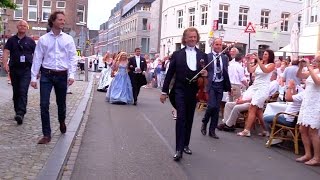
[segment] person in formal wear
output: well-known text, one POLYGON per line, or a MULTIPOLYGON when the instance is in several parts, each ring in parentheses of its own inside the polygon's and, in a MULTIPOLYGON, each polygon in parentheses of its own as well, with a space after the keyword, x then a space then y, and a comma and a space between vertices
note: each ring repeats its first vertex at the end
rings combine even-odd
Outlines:
POLYGON ((50 16, 48 20, 48 24, 51 29, 51 31, 40 37, 35 50, 31 72, 32 72, 31 81, 31 86, 37 90, 37 76, 41 70, 40 85, 40 100, 41 116, 43 137, 39 140, 38 144, 46 144, 51 141, 51 137, 50 116, 49 112, 50 96, 53 86, 54 87, 56 98, 56 103, 58 107, 58 118, 60 125, 60 130, 62 134, 66 133, 67 128, 65 123, 66 115, 66 99, 67 87, 73 84, 74 80, 74 76, 77 66, 77 56, 75 44, 73 38, 69 35, 61 31, 63 30, 65 23, 65 14, 61 11, 55 11, 50 16))
MULTIPOLYGON (((249 55, 248 54, 247 58, 255 59, 257 65, 251 66, 247 63, 247 68, 250 73, 255 73, 255 79, 252 86, 254 92, 252 98, 250 106, 249 105, 248 116, 244 130, 236 134, 239 136, 246 137, 251 136, 250 130, 256 120, 257 116, 259 120, 263 119, 263 109, 265 101, 269 96, 269 90, 271 81, 271 77, 275 68, 274 59, 274 52, 271 50, 265 50, 261 61, 257 54, 249 55)), ((266 134, 267 132, 265 129, 264 122, 260 121, 263 129, 264 129, 263 134, 266 134)))
POLYGON ((207 90, 209 97, 207 104, 207 109, 204 116, 202 120, 201 133, 206 136, 207 130, 207 125, 210 120, 209 132, 209 136, 216 139, 219 139, 215 132, 215 130, 218 124, 219 116, 220 105, 223 95, 223 91, 231 93, 231 86, 229 78, 228 69, 228 57, 222 54, 220 54, 222 50, 222 39, 218 38, 213 41, 212 47, 214 52, 208 54, 208 60, 209 62, 213 61, 213 63, 208 66, 208 83, 207 90))
POLYGON ((111 73, 112 69, 111 68, 113 60, 110 56, 110 54, 108 51, 103 58, 104 66, 100 74, 100 76, 98 84, 97 91, 106 92, 107 92, 107 88, 108 88, 112 80, 111 73))
POLYGON ((134 102, 134 103, 132 104, 137 105, 138 96, 140 91, 141 86, 146 85, 147 83, 145 75, 147 68, 146 59, 140 56, 141 52, 141 49, 139 48, 135 48, 135 56, 129 58, 128 69, 129 67, 129 75, 131 80, 134 102))
POLYGON ((35 41, 31 38, 26 35, 28 27, 28 23, 24 20, 20 20, 17 24, 17 30, 18 30, 17 34, 9 38, 4 47, 3 59, 3 63, 6 70, 10 72, 10 76, 13 92, 13 99, 14 105, 15 115, 14 119, 16 120, 18 125, 22 125, 24 117, 27 111, 26 108, 27 107, 28 91, 31 78, 31 69, 33 56, 36 45, 35 41), (10 58, 9 65, 7 62, 10 54, 10 58))
POLYGON ((298 118, 299 129, 304 147, 305 153, 302 157, 300 157, 295 161, 303 162, 307 165, 315 166, 316 165, 320 166, 320 140, 319 136, 320 124, 320 105, 319 101, 320 93, 320 52, 318 52, 315 57, 313 64, 315 65, 311 65, 309 60, 305 59, 300 62, 298 71, 297 76, 302 79, 306 79, 306 85, 302 102, 298 118), (308 69, 305 71, 302 70, 304 66, 308 69), (313 153, 311 152, 313 148, 313 153), (311 66, 317 67, 315 68, 311 66))
POLYGON ((175 102, 174 101, 174 105, 177 111, 176 130, 176 152, 173 158, 175 161, 179 161, 182 157, 183 153, 192 154, 192 152, 189 147, 189 145, 192 127, 195 109, 197 101, 196 96, 198 89, 196 81, 190 81, 196 74, 200 72, 205 77, 207 73, 206 69, 201 71, 201 64, 207 64, 207 55, 199 50, 196 46, 200 39, 198 31, 196 28, 191 27, 184 30, 182 38, 182 43, 185 47, 183 49, 176 51, 172 54, 170 64, 163 84, 162 93, 159 100, 163 103, 165 102, 169 92, 169 86, 172 79, 175 75, 175 80, 173 85, 175 102))
POLYGON ((134 102, 133 99, 132 86, 130 78, 127 71, 128 62, 127 53, 123 52, 120 52, 116 58, 115 61, 114 65, 112 67, 112 74, 114 74, 114 77, 111 82, 106 95, 106 101, 111 103, 114 104, 131 104, 134 102))

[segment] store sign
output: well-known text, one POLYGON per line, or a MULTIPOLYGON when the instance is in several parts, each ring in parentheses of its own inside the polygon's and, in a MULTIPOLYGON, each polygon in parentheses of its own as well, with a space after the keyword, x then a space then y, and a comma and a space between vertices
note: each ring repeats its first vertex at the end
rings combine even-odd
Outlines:
POLYGON ((46 31, 48 29, 44 27, 32 27, 32 30, 42 30, 46 31))

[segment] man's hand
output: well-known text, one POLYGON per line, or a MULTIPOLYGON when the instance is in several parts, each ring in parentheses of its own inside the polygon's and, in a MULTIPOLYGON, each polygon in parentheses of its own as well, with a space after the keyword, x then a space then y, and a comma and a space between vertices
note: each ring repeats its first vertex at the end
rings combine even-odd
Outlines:
POLYGON ((294 89, 296 85, 295 84, 294 80, 289 80, 288 85, 288 87, 286 88, 290 89, 294 89))
POLYGON ((200 73, 203 77, 207 77, 208 75, 208 74, 207 70, 203 69, 205 70, 201 70, 200 73))
POLYGON ((68 80, 68 84, 69 86, 73 84, 74 83, 74 79, 73 78, 69 78, 68 80))
POLYGON ((166 103, 165 102, 168 97, 169 96, 165 94, 161 94, 160 98, 160 102, 162 103, 166 103))
POLYGON ((31 87, 33 87, 34 89, 38 89, 37 86, 37 82, 32 82, 30 83, 31 87))

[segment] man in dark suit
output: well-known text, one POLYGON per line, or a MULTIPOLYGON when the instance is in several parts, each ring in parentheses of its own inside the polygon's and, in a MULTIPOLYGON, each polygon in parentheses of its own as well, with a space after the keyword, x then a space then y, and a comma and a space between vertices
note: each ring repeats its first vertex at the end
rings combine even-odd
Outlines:
POLYGON ((222 39, 215 39, 213 42, 213 52, 208 54, 208 62, 214 61, 208 66, 208 82, 207 91, 209 95, 209 99, 207 103, 207 108, 206 112, 202 121, 203 123, 201 129, 201 133, 206 136, 207 130, 207 125, 211 117, 209 129, 209 136, 216 139, 219 139, 215 132, 218 123, 220 106, 221 101, 223 96, 223 92, 226 91, 231 92, 231 86, 228 73, 228 57, 223 54, 219 56, 222 50, 222 39))
POLYGON ((147 71, 147 66, 145 58, 144 58, 140 56, 141 50, 140 48, 136 48, 135 51, 135 56, 130 58, 129 57, 129 61, 128 65, 129 69, 128 75, 129 74, 132 85, 133 95, 134 101, 134 105, 137 105, 137 98, 139 94, 141 86, 146 85, 147 83, 145 75, 146 69, 147 71))
POLYGON ((206 76, 207 72, 206 70, 201 71, 201 65, 207 63, 207 55, 196 48, 196 45, 199 41, 200 37, 196 28, 190 27, 185 30, 183 34, 182 40, 182 44, 186 47, 178 51, 176 51, 172 54, 170 64, 164 82, 161 97, 160 95, 160 100, 163 104, 168 96, 169 90, 169 85, 174 75, 175 75, 175 81, 173 87, 175 91, 175 101, 177 113, 176 128, 176 152, 173 158, 175 161, 179 161, 182 157, 183 152, 188 154, 192 154, 192 152, 189 148, 189 145, 194 114, 197 101, 196 98, 196 94, 198 90, 197 82, 195 81, 190 82, 189 80, 193 78, 197 73, 201 72, 201 75, 206 76))

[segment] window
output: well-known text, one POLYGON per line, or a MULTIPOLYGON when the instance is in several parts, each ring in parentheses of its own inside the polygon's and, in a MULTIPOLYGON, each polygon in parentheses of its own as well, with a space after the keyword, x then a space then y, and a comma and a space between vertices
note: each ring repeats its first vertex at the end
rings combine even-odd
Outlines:
POLYGON ((206 5, 204 5, 200 7, 201 11, 201 23, 199 24, 203 25, 207 25, 208 10, 208 6, 206 5))
POLYGON ((298 16, 298 24, 297 22, 299 31, 300 32, 301 23, 302 19, 302 15, 300 13, 298 16))
POLYGON ((49 0, 43 0, 43 2, 42 6, 45 7, 51 7, 51 1, 49 0))
POLYGON ((142 38, 141 41, 141 51, 145 53, 148 53, 149 51, 149 45, 150 39, 148 38, 142 38))
POLYGON ((37 19, 37 8, 35 7, 28 7, 28 20, 31 21, 36 21, 37 19))
POLYGON ((310 16, 310 20, 309 18, 310 23, 313 23, 317 22, 317 6, 319 5, 315 4, 319 1, 317 0, 309 0, 310 12, 309 11, 310 16))
POLYGON ((220 4, 219 7, 219 23, 223 24, 227 24, 228 22, 228 5, 226 5, 220 4))
POLYGON ((167 25, 167 13, 164 17, 164 30, 166 33, 167 25))
POLYGON ((195 26, 195 8, 190 8, 189 11, 189 27, 191 27, 195 26))
POLYGON ((280 26, 281 31, 288 31, 288 27, 289 19, 288 19, 290 14, 288 13, 282 13, 281 16, 282 21, 281 24, 281 28, 280 26))
POLYGON ((47 21, 48 20, 51 13, 51 8, 42 8, 42 21, 47 21))
POLYGON ((77 13, 78 23, 85 23, 85 6, 83 5, 78 4, 77 9, 77 13))
POLYGON ((143 27, 142 25, 142 30, 147 30, 147 27, 148 19, 144 18, 142 19, 143 27))
POLYGON ((260 26, 264 29, 268 29, 269 18, 270 14, 270 10, 261 10, 261 15, 260 26))
POLYGON ((183 10, 178 10, 177 13, 177 22, 178 20, 177 24, 179 29, 183 28, 183 10))
POLYGON ((176 51, 181 50, 181 43, 176 43, 175 46, 176 46, 175 49, 176 51))
POLYGON ((32 6, 37 6, 37 0, 29 0, 29 4, 27 5, 32 6))
POLYGON ((205 42, 204 41, 200 41, 199 44, 199 50, 205 53, 205 42))
POLYGON ((56 7, 59 8, 65 8, 66 6, 66 2, 64 1, 57 1, 56 3, 56 7))
POLYGON ((14 19, 23 19, 23 0, 16 0, 15 2, 17 6, 17 8, 14 12, 14 19))
POLYGON ((240 7, 239 10, 239 20, 238 25, 241 26, 247 26, 248 14, 249 8, 245 7, 240 7))

